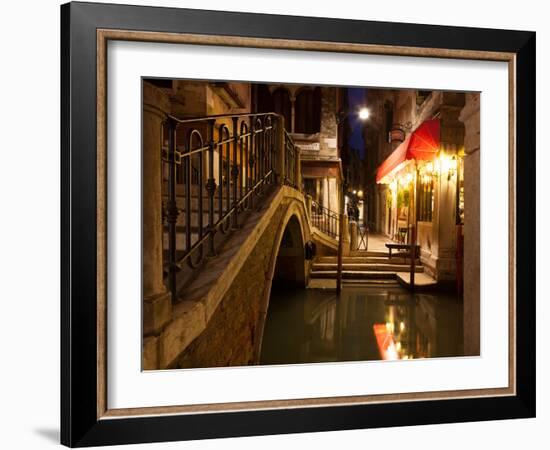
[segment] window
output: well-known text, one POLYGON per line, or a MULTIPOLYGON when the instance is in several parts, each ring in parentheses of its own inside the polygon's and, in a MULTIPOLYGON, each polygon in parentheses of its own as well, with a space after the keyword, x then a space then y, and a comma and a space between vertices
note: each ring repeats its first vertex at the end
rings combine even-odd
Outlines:
POLYGON ((285 88, 279 88, 274 91, 273 96, 273 101, 274 111, 278 114, 284 117, 284 126, 287 131, 291 131, 291 105, 289 93, 285 88))
POLYGON ((259 84, 257 85, 253 85, 256 108, 255 107, 256 112, 262 113, 275 112, 272 96, 267 85, 263 84, 259 84))
POLYGON ((320 99, 321 95, 318 87, 314 89, 304 89, 300 91, 296 98, 295 107, 295 133, 312 134, 320 132, 320 114, 321 108, 320 99))
POLYGON ((303 186, 305 193, 310 195, 311 197, 315 198, 316 196, 316 179, 312 178, 303 178, 303 180, 304 186, 303 186))
POLYGON ((433 210, 434 196, 434 182, 433 177, 429 176, 423 176, 420 180, 419 190, 418 195, 418 221, 428 222, 432 221, 433 210))

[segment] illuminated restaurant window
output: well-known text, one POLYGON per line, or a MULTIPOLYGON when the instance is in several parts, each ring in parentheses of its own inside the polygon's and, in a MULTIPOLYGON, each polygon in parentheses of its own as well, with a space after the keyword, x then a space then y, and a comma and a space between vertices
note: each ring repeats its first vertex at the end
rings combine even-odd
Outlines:
POLYGON ((418 196, 418 220, 425 222, 431 222, 433 214, 434 192, 434 184, 433 177, 429 176, 425 176, 420 179, 419 191, 418 196))

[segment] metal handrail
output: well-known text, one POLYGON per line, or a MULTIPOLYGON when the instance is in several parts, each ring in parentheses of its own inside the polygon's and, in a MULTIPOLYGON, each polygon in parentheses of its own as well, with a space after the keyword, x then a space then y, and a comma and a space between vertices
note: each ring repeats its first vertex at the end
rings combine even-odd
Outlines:
POLYGON ((368 251, 369 232, 369 228, 368 225, 362 225, 358 223, 357 225, 358 241, 357 246, 357 250, 366 251, 368 251))
POLYGON ((291 137, 286 130, 284 130, 285 166, 284 183, 297 189, 300 189, 297 185, 296 168, 296 158, 297 156, 296 147, 291 137))
POLYGON ((250 116, 261 117, 270 116, 281 117, 280 115, 274 112, 267 112, 265 113, 258 113, 250 114, 252 113, 229 114, 225 114, 213 115, 196 118, 187 118, 183 119, 169 114, 168 113, 167 118, 176 122, 180 124, 198 122, 206 120, 219 119, 223 118, 227 119, 240 118, 249 118, 250 116))
POLYGON ((161 148, 163 171, 163 240, 168 253, 165 257, 166 282, 175 303, 178 298, 177 276, 185 266, 195 268, 202 264, 206 258, 215 256, 219 236, 239 227, 239 218, 242 213, 253 209, 258 199, 267 191, 266 186, 282 182, 296 188, 296 158, 298 152, 293 141, 281 128, 282 121, 279 115, 271 113, 208 116, 200 118, 185 119, 169 116, 163 123, 162 135, 167 137, 167 145, 161 148))
POLYGON ((311 203, 311 217, 312 223, 316 228, 335 239, 339 238, 340 229, 339 225, 340 219, 340 215, 337 213, 325 207, 319 203, 313 200, 311 203))

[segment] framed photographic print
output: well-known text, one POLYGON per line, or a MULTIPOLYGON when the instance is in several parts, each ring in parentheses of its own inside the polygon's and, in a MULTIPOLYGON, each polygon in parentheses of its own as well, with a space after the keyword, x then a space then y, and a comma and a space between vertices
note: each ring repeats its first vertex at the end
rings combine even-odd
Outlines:
POLYGON ((62 304, 61 337, 62 359, 62 443, 69 447, 535 417, 535 33, 530 32, 86 3, 61 6, 62 42, 62 304))

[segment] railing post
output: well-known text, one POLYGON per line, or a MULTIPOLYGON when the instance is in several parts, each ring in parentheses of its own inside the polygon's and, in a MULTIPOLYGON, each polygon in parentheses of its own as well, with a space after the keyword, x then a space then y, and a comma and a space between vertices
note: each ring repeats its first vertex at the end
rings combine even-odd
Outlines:
POLYGON ((343 219, 344 215, 341 211, 338 218, 340 218, 339 223, 338 249, 337 258, 337 279, 336 292, 338 295, 341 293, 342 285, 342 277, 343 255, 343 219))
POLYGON ((250 141, 249 158, 248 162, 249 166, 249 175, 250 181, 248 190, 249 196, 249 202, 250 208, 254 208, 254 194, 250 192, 254 190, 254 186, 256 182, 255 170, 256 154, 257 148, 256 150, 255 127, 255 116, 251 115, 250 118, 250 141))
POLYGON ((410 250, 409 254, 411 263, 410 264, 410 288, 411 292, 415 292, 415 276, 416 252, 417 236, 418 214, 418 180, 419 176, 418 171, 418 163, 415 162, 414 186, 412 203, 413 205, 412 209, 414 213, 414 221, 412 226, 410 244, 410 250))
POLYGON ((355 252, 358 248, 358 225, 356 221, 351 221, 350 224, 350 250, 355 252))
POLYGON ((269 132, 269 143, 270 165, 269 170, 271 170, 272 174, 270 178, 272 184, 278 184, 277 163, 278 158, 277 149, 277 127, 276 118, 273 114, 269 116, 269 121, 271 128, 269 132))
POLYGON ((233 209, 232 220, 232 228, 238 228, 238 206, 237 189, 237 185, 239 177, 239 169, 237 157, 239 139, 238 128, 238 117, 233 117, 233 161, 231 174, 233 185, 233 200, 232 205, 233 209))
POLYGON ((179 212, 176 200, 176 173, 177 169, 176 158, 176 128, 177 124, 175 120, 169 117, 167 120, 168 130, 168 162, 169 166, 168 181, 168 199, 166 207, 166 217, 169 228, 169 276, 168 283, 172 298, 172 302, 175 303, 177 299, 177 289, 176 278, 177 274, 176 247, 176 225, 179 212))
POLYGON ((306 199, 305 197, 306 203, 306 210, 309 218, 312 219, 312 196, 308 194, 306 194, 306 199))
POLYGON ((284 120, 284 116, 278 116, 276 121, 277 125, 276 136, 276 168, 278 184, 283 185, 286 176, 285 169, 286 145, 285 135, 284 120))
POLYGON ((410 260, 410 289, 413 293, 415 289, 415 274, 416 252, 417 230, 415 225, 412 225, 411 234, 410 254, 409 252, 410 260))
POLYGON ((336 291, 337 295, 340 295, 342 287, 342 278, 343 240, 344 211, 343 191, 341 189, 339 195, 339 219, 339 237, 338 242, 337 265, 337 276, 336 291))
POLYGON ((357 222, 353 220, 349 223, 349 233, 348 237, 349 247, 350 251, 354 251, 359 249, 359 226, 357 222))
POLYGON ((295 164, 295 175, 294 184, 296 188, 300 191, 301 191, 301 158, 300 154, 301 152, 299 147, 295 145, 294 144, 295 164))
MULTIPOLYGON (((214 197, 216 189, 216 181, 214 175, 214 151, 215 147, 214 136, 214 132, 215 118, 208 121, 207 131, 208 151, 208 179, 206 184, 206 188, 208 195, 208 221, 209 239, 208 252, 209 256, 215 256, 214 239, 215 234, 214 219, 214 197)), ((199 201, 202 201, 202 193, 200 193, 199 201)), ((221 176, 220 172, 219 176, 221 176)))

